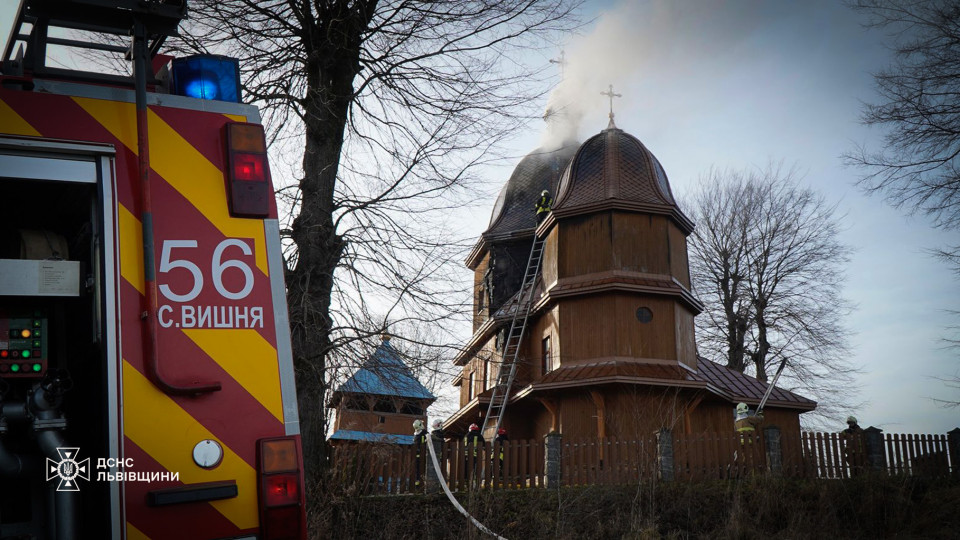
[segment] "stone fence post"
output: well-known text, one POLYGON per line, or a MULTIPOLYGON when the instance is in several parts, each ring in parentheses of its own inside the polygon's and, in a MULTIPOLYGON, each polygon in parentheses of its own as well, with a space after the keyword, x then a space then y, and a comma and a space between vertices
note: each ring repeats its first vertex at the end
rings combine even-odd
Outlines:
MULTIPOLYGON (((427 494, 438 493, 442 491, 441 483, 445 480, 438 474, 428 450, 426 450, 426 469, 424 489, 427 494)), ((441 430, 436 430, 431 433, 427 443, 432 445, 441 469, 445 466, 443 455, 443 435, 441 430)))
POLYGON ((674 458, 672 432, 666 428, 662 428, 656 433, 657 447, 657 456, 658 476, 661 481, 671 482, 674 480, 674 458))
POLYGON ((948 443, 948 450, 951 466, 952 464, 952 475, 956 478, 960 478, 960 427, 957 427, 947 433, 948 443))
POLYGON ((773 476, 781 476, 783 468, 783 458, 781 440, 781 432, 778 426, 768 426, 763 429, 763 435, 765 444, 766 456, 769 470, 773 476))
POLYGON ((560 487, 561 482, 562 434, 555 432, 550 432, 544 437, 545 443, 545 485, 548 489, 560 487))
POLYGON ((866 455, 866 465, 871 470, 885 472, 887 467, 886 458, 884 449, 883 430, 870 426, 863 431, 863 439, 866 455))

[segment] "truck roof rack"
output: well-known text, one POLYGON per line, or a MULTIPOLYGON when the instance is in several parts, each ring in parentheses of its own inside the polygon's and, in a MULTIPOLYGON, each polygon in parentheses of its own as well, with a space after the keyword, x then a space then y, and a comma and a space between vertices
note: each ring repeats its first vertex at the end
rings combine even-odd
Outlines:
POLYGON ((178 24, 187 16, 187 0, 22 0, 3 55, 0 70, 5 75, 28 75, 129 84, 130 78, 117 75, 50 66, 46 63, 48 45, 125 54, 128 60, 132 57, 129 47, 94 39, 96 34, 120 37, 132 36, 135 26, 141 25, 146 35, 150 57, 155 56, 167 37, 177 35, 178 24), (51 36, 51 29, 76 30, 84 39, 73 39, 51 36))

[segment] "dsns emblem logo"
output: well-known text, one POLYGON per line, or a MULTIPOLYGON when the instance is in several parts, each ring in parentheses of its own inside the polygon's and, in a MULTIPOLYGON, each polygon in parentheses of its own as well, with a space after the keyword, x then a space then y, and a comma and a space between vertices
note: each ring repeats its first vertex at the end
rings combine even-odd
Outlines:
POLYGON ((47 482, 59 476, 60 482, 56 491, 79 491, 79 487, 76 480, 80 478, 89 482, 89 457, 79 462, 76 459, 79 452, 79 448, 56 448, 57 452, 61 458, 58 463, 47 457, 47 472, 46 476, 47 482))

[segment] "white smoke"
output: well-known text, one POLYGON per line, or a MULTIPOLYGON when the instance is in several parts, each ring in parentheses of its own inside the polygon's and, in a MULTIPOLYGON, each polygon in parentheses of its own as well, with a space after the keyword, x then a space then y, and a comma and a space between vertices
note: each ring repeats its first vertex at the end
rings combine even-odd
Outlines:
MULTIPOLYGON (((544 116, 547 123, 541 142, 542 146, 549 149, 554 148, 571 139, 579 139, 580 124, 586 118, 590 118, 590 125, 596 124, 595 120, 606 118, 610 105, 609 97, 602 95, 611 84, 615 93, 626 95, 628 83, 642 63, 639 59, 645 54, 646 46, 645 39, 635 31, 640 9, 632 4, 623 4, 602 13, 590 33, 573 39, 564 49, 564 64, 562 69, 563 79, 550 95, 544 116)), ((614 98, 614 112, 623 105, 623 98, 614 98)))
POLYGON ((564 47, 565 61, 562 80, 550 95, 545 113, 547 124, 541 143, 546 148, 555 148, 571 138, 579 139, 581 123, 596 131, 606 127, 610 101, 604 94, 610 85, 624 97, 614 98, 613 111, 640 111, 646 119, 653 120, 653 115, 662 116, 663 106, 669 103, 675 106, 682 96, 663 96, 656 89, 676 86, 666 83, 666 79, 702 79, 712 73, 722 74, 728 66, 757 53, 750 41, 750 35, 765 28, 766 22, 777 15, 775 4, 757 0, 732 0, 720 3, 678 2, 674 0, 653 0, 645 2, 622 0, 619 4, 601 12, 593 28, 588 34, 575 37, 564 47))

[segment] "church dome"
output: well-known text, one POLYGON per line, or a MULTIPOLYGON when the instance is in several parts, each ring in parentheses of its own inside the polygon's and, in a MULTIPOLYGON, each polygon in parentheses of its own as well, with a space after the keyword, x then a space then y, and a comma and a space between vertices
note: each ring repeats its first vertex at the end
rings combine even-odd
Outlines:
POLYGON ((559 179, 578 147, 576 142, 570 140, 552 151, 539 148, 525 156, 516 167, 507 183, 503 187, 494 206, 488 228, 483 234, 484 238, 493 239, 509 235, 518 231, 531 230, 536 226, 535 205, 544 189, 555 195, 559 179))
POLYGON ((665 171, 655 156, 635 137, 615 127, 611 127, 587 140, 577 151, 561 178, 554 210, 555 216, 560 217, 613 207, 672 215, 689 233, 694 225, 680 211, 673 196, 665 171))

